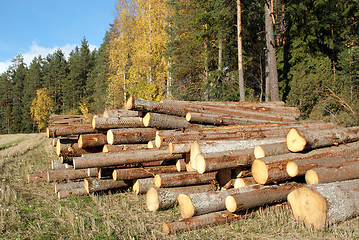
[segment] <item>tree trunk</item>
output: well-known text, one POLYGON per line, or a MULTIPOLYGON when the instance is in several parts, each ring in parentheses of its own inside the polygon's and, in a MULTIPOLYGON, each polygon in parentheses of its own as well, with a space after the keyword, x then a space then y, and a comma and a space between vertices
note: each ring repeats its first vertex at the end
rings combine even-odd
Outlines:
POLYGON ((211 173, 200 174, 196 172, 178 172, 174 173, 163 173, 155 175, 154 179, 155 185, 158 188, 174 187, 190 185, 195 185, 209 183, 214 183, 216 182, 216 178, 217 172, 209 172, 211 173))
POLYGON ((51 160, 51 169, 55 170, 56 169, 65 169, 66 167, 66 165, 62 163, 61 159, 59 158, 55 158, 51 160))
POLYGON ((43 182, 47 182, 47 170, 43 171, 41 171, 28 173, 27 178, 27 182, 29 183, 38 182, 36 183, 43 182))
POLYGON ((57 193, 58 199, 60 200, 70 196, 80 196, 87 195, 86 189, 82 186, 81 188, 77 188, 62 190, 57 193))
POLYGON ((152 178, 141 178, 143 179, 138 179, 134 180, 133 187, 133 192, 137 195, 142 194, 146 194, 150 188, 151 188, 155 187, 154 183, 154 179, 152 178))
POLYGON ((173 166, 158 166, 139 168, 135 168, 117 169, 113 170, 112 176, 114 181, 123 180, 136 179, 149 177, 153 177, 157 174, 164 173, 171 173, 178 172, 177 168, 174 164, 173 166))
POLYGON ((107 139, 106 135, 101 133, 96 133, 98 134, 82 134, 79 136, 78 143, 79 148, 91 148, 95 147, 104 146, 106 143, 107 145, 107 139))
POLYGON ((200 105, 201 107, 206 106, 217 106, 230 108, 247 107, 284 107, 285 105, 286 104, 282 101, 262 102, 233 102, 223 101, 219 102, 207 101, 188 101, 168 100, 165 99, 161 101, 167 104, 168 104, 187 107, 198 106, 200 105))
POLYGON ((107 135, 107 141, 110 145, 123 144, 146 143, 149 141, 154 140, 156 135, 156 130, 153 128, 129 128, 127 129, 112 129, 108 130, 107 135))
POLYGON ((85 191, 84 186, 84 181, 79 181, 77 182, 71 182, 65 183, 55 184, 55 193, 58 193, 60 191, 69 190, 79 188, 83 188, 85 191))
POLYGON ((101 130, 105 130, 115 128, 137 128, 144 127, 143 122, 141 117, 123 117, 119 118, 113 117, 109 118, 97 117, 98 118, 93 118, 92 123, 93 130, 94 129, 101 130))
POLYGON ((324 229, 330 225, 359 215, 359 190, 358 192, 359 179, 352 180, 314 185, 309 185, 295 190, 288 195, 288 201, 291 207, 294 218, 303 223, 308 227, 313 227, 317 229, 324 229))
POLYGON ((121 152, 115 153, 99 153, 91 156, 75 157, 73 160, 73 164, 75 169, 94 167, 100 167, 119 166, 127 164, 138 163, 149 162, 157 160, 167 160, 178 159, 182 157, 182 154, 170 154, 167 149, 144 149, 142 150, 129 150, 121 152))
POLYGON ((155 212, 155 211, 167 209, 177 204, 178 204, 177 198, 179 194, 183 193, 185 194, 202 192, 206 192, 215 190, 215 189, 214 185, 210 184, 206 184, 204 185, 198 185, 182 187, 164 188, 150 188, 147 192, 146 197, 146 201, 147 209, 150 211, 155 212))
MULTIPOLYGON (((225 205, 228 211, 233 212, 252 208, 268 204, 275 202, 280 202, 286 200, 289 193, 300 186, 302 186, 294 183, 287 183, 289 184, 284 184, 276 186, 265 186, 258 188, 259 189, 254 188, 248 191, 239 192, 229 195, 225 200, 225 205)), ((244 189, 243 187, 238 189, 244 189)))
POLYGON ((239 0, 237 0, 237 32, 238 52, 238 70, 239 88, 240 100, 241 102, 245 102, 245 92, 244 83, 243 68, 242 51, 243 53, 242 44, 242 38, 241 33, 242 29, 241 18, 241 1, 239 0))
POLYGON ((307 171, 305 175, 306 182, 309 184, 327 183, 332 182, 348 180, 355 179, 359 179, 359 164, 358 160, 354 162, 351 162, 345 163, 341 166, 335 167, 329 167, 314 168, 307 171))
POLYGON ((67 136, 83 134, 97 133, 98 131, 94 129, 93 129, 91 124, 78 124, 74 125, 60 125, 52 127, 48 127, 47 130, 47 136, 50 137, 67 136))
POLYGON ((85 178, 84 181, 84 186, 86 190, 87 193, 95 192, 100 191, 115 189, 124 188, 129 186, 123 181, 115 181, 111 179, 101 180, 103 179, 93 178, 85 178))
POLYGON ((143 123, 145 127, 152 127, 158 129, 171 129, 186 128, 198 126, 196 127, 200 126, 195 124, 190 124, 185 118, 174 116, 167 115, 163 114, 153 113, 147 113, 143 119, 143 123))
POLYGON ((242 178, 238 178, 234 179, 233 187, 236 188, 241 188, 247 186, 249 186, 257 184, 257 183, 254 179, 253 177, 246 177, 242 178))
POLYGON ((56 149, 56 154, 61 157, 61 156, 70 157, 77 157, 88 154, 94 153, 101 152, 102 148, 100 147, 89 148, 83 149, 79 147, 78 143, 68 144, 60 144, 58 141, 56 149))
POLYGON ((136 150, 147 149, 148 145, 146 144, 128 144, 126 145, 104 145, 102 152, 107 153, 113 153, 125 151, 130 150, 136 150))
POLYGON ((254 150, 254 155, 256 159, 261 159, 265 157, 272 156, 274 156, 289 153, 290 151, 288 150, 286 142, 284 142, 280 143, 266 144, 256 146, 254 150))
POLYGON ((106 118, 110 118, 117 117, 115 118, 130 117, 143 117, 144 115, 144 113, 140 111, 135 111, 124 109, 114 109, 112 110, 105 110, 103 114, 103 117, 106 118))
POLYGON ((312 149, 316 148, 336 145, 344 143, 347 143, 359 140, 359 127, 352 127, 350 128, 345 128, 329 130, 317 131, 303 131, 293 128, 288 133, 286 142, 289 150, 293 152, 299 152, 305 150, 312 149))
POLYGON ((97 177, 98 173, 98 169, 96 168, 91 168, 89 169, 67 169, 55 170, 51 170, 47 171, 47 180, 48 182, 59 181, 69 180, 86 178, 87 177, 91 176, 92 177, 97 177))
POLYGON ((275 46, 274 32, 273 28, 273 24, 271 16, 270 1, 266 0, 265 4, 265 18, 266 40, 266 44, 268 55, 268 62, 269 74, 271 94, 271 101, 279 101, 279 94, 278 77, 276 61, 275 46))
POLYGON ((168 150, 169 148, 169 153, 174 154, 182 153, 180 154, 190 153, 190 150, 192 141, 187 141, 185 142, 178 142, 172 143, 174 142, 169 143, 168 150))

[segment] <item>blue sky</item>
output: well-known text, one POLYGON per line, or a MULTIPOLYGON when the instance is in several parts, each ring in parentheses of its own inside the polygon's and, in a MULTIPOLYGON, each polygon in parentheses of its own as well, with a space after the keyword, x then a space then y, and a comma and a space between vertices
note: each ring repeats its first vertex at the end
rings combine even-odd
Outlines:
POLYGON ((0 2, 0 73, 4 72, 12 62, 10 61, 20 53, 24 56, 25 63, 29 64, 35 56, 42 55, 43 57, 59 48, 67 55, 77 45, 81 45, 81 41, 85 36, 91 48, 99 48, 107 31, 115 16, 115 8, 116 0, 7 0, 0 2))

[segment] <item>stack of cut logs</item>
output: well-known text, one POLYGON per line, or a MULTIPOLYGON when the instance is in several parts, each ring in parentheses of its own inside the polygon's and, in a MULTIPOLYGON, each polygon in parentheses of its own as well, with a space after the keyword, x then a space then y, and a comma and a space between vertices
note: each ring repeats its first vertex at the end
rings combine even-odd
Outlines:
POLYGON ((105 111, 102 116, 95 116, 90 124, 79 123, 80 116, 53 117, 47 130, 47 137, 55 139, 57 158, 52 161, 52 169, 39 172, 29 173, 28 182, 38 181, 59 182, 54 187, 59 199, 72 195, 84 195, 94 192, 121 189, 131 187, 135 194, 146 194, 146 204, 149 211, 158 211, 179 204, 183 219, 164 223, 163 228, 166 233, 197 228, 208 225, 221 224, 242 218, 255 213, 256 208, 288 200, 295 218, 309 226, 324 228, 333 223, 359 214, 359 176, 359 127, 345 128, 321 121, 297 121, 300 113, 297 108, 285 107, 283 102, 266 102, 262 103, 244 102, 193 102, 166 100, 159 102, 132 97, 128 100, 126 109, 105 111))

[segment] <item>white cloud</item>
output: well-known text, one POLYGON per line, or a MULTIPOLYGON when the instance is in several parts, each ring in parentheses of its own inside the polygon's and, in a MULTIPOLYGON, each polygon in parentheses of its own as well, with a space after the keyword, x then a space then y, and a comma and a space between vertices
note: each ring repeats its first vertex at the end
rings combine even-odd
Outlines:
MULTIPOLYGON (((67 59, 71 51, 74 50, 77 45, 75 44, 67 44, 61 47, 48 48, 40 46, 37 45, 34 41, 31 46, 29 51, 22 53, 24 60, 25 63, 29 66, 33 59, 36 57, 40 56, 45 57, 49 54, 50 54, 54 53, 57 49, 61 49, 67 59)), ((2 62, 0 62, 0 74, 6 71, 12 64, 12 60, 10 58, 9 60, 2 62)), ((89 48, 92 52, 96 47, 98 50, 98 47, 94 45, 89 44, 89 48)))

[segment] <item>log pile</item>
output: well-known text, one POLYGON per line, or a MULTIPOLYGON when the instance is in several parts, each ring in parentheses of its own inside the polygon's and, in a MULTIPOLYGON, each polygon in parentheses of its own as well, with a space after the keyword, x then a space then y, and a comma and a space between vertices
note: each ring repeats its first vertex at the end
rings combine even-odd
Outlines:
POLYGON ((164 232, 169 233, 237 220, 253 213, 258 207, 288 201, 293 211, 294 217, 307 225, 322 228, 341 220, 358 215, 355 211, 349 212, 344 216, 328 219, 328 215, 345 206, 352 209, 353 201, 359 201, 356 191, 353 187, 356 182, 345 185, 345 192, 355 199, 341 205, 333 202, 327 193, 340 185, 331 186, 331 182, 342 181, 354 181, 359 178, 359 127, 345 128, 321 121, 297 121, 300 113, 297 108, 284 107, 284 102, 249 103, 219 102, 152 101, 131 97, 127 103, 127 109, 105 111, 102 116, 95 116, 91 124, 60 120, 52 120, 47 132, 47 136, 56 140, 56 153, 60 158, 52 161, 53 169, 30 173, 28 177, 28 182, 56 182, 55 191, 59 199, 72 195, 82 195, 100 191, 112 191, 132 187, 134 194, 146 194, 146 204, 149 211, 157 211, 179 205, 183 220, 163 223, 164 232), (309 211, 303 210, 305 201, 322 207, 314 218, 308 218, 309 211), (318 184, 318 187, 306 185, 305 181, 309 184, 318 184))

